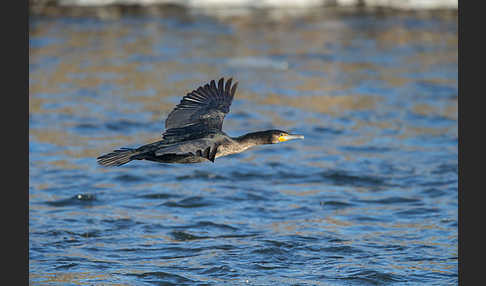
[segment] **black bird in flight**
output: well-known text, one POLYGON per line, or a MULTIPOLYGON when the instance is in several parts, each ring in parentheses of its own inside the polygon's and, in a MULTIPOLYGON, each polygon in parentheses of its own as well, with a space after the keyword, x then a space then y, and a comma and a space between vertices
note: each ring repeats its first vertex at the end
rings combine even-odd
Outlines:
POLYGON ((201 86, 184 96, 179 104, 171 111, 165 122, 166 131, 162 135, 162 140, 133 149, 129 148, 122 148, 96 158, 101 166, 119 166, 134 160, 146 160, 164 163, 197 163, 210 161, 214 162, 215 158, 242 152, 251 147, 266 144, 273 144, 295 139, 304 139, 303 135, 292 135, 284 131, 276 130, 269 130, 249 133, 238 137, 231 137, 222 131, 224 117, 229 111, 238 83, 232 84, 231 78, 224 83, 224 77, 218 81, 217 87, 214 79, 208 84, 201 86))

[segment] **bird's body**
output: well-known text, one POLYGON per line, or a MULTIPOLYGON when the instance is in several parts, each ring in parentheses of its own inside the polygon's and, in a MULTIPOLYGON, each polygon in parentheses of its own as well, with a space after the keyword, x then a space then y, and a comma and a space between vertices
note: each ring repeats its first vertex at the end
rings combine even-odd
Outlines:
POLYGON ((97 158, 100 165, 107 166, 120 166, 132 160, 146 160, 164 163, 198 163, 212 161, 219 157, 242 152, 249 148, 257 145, 277 143, 293 139, 304 138, 300 135, 291 135, 281 130, 272 130, 249 133, 239 137, 230 137, 221 130, 224 118, 228 112, 237 87, 237 83, 231 87, 231 78, 223 88, 224 79, 220 78, 217 87, 213 79, 210 84, 202 86, 186 95, 166 119, 166 130, 162 135, 162 140, 139 147, 135 149, 123 148, 104 155, 97 158))

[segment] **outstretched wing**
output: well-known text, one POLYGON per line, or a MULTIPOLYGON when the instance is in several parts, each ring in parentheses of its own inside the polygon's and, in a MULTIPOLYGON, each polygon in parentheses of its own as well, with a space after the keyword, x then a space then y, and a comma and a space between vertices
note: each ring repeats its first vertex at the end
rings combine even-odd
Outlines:
POLYGON ((232 86, 231 84, 232 80, 230 77, 224 85, 224 77, 218 81, 217 87, 214 79, 209 83, 194 90, 183 97, 181 101, 168 116, 165 122, 166 131, 163 137, 169 137, 172 135, 191 132, 202 133, 212 130, 221 130, 225 115, 230 111, 230 107, 238 84, 237 82, 232 86))

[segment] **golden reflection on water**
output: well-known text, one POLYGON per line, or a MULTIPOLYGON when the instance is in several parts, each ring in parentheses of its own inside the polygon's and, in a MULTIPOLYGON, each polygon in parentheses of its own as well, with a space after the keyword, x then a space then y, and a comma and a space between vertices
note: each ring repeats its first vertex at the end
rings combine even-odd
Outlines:
MULTIPOLYGON (((112 274, 93 274, 93 271, 87 272, 67 272, 57 271, 59 272, 45 273, 40 274, 34 273, 29 273, 29 282, 35 285, 47 283, 66 283, 78 285, 92 285, 92 282, 84 282, 87 280, 100 280, 105 281, 114 280, 112 274)), ((104 282, 103 285, 124 286, 129 286, 130 284, 108 282, 104 282)), ((36 263, 36 261, 31 261, 31 263, 36 263)), ((39 261, 38 263, 43 263, 39 261)))
MULTIPOLYGON (((188 78, 170 82, 166 81, 171 74, 186 71, 188 67, 175 59, 152 63, 154 67, 147 71, 139 71, 140 64, 126 59, 135 54, 156 57, 154 46, 168 34, 175 34, 158 22, 148 23, 134 27, 127 25, 109 25, 106 29, 92 30, 73 29, 69 24, 64 27, 46 21, 30 30, 30 35, 36 37, 47 37, 52 29, 56 29, 56 34, 63 42, 29 49, 31 63, 35 64, 45 57, 58 58, 59 62, 54 69, 43 72, 31 73, 29 109, 30 114, 88 114, 94 117, 105 117, 102 113, 92 112, 85 102, 105 106, 107 110, 114 108, 98 98, 82 97, 82 104, 61 107, 45 110, 44 105, 57 102, 59 98, 37 97, 36 94, 63 94, 73 88, 96 88, 103 84, 109 83, 123 88, 113 96, 121 100, 142 104, 142 110, 151 112, 151 120, 162 127, 163 115, 167 115, 174 105, 165 99, 169 96, 181 96, 198 85, 195 81, 188 78), (155 90, 156 96, 133 95, 143 90, 155 90), (142 34, 125 43, 121 44, 119 39, 137 34, 142 34), (113 74, 108 78, 99 77, 101 74, 113 74), (72 54, 72 49, 78 50, 72 54)), ((265 21, 245 14, 236 18, 220 18, 221 23, 234 29, 233 34, 216 38, 216 44, 222 48, 208 51, 196 48, 190 49, 191 55, 180 50, 180 58, 219 57, 239 57, 261 55, 261 46, 268 46, 267 54, 292 54, 305 56, 308 52, 317 51, 324 55, 333 52, 325 47, 337 42, 344 46, 349 45, 356 36, 356 31, 337 20, 335 16, 329 18, 329 26, 321 26, 322 14, 308 11, 297 16, 281 16, 265 21), (300 23, 305 23, 312 29, 300 29, 300 23), (251 43, 239 40, 245 38, 254 39, 251 43)), ((326 73, 325 77, 300 76, 292 70, 287 71, 289 77, 300 81, 294 88, 302 93, 297 97, 290 97, 275 93, 259 94, 246 91, 242 82, 238 97, 248 99, 261 105, 281 105, 336 116, 347 110, 375 109, 384 107, 380 104, 381 97, 370 94, 352 94, 333 96, 328 93, 348 89, 358 77, 343 82, 335 79, 342 78, 343 74, 352 74, 358 71, 371 69, 377 72, 379 77, 392 86, 402 86, 411 80, 403 77, 399 67, 382 67, 367 63, 324 63, 316 61, 309 61, 299 69, 326 73), (318 95, 304 95, 309 91, 321 93, 318 95)), ((412 30, 392 25, 390 29, 370 30, 377 44, 376 48, 384 51, 397 46, 407 46, 419 43, 442 44, 448 46, 457 45, 457 34, 425 30, 412 30)), ((85 145, 91 138, 49 129, 31 130, 30 134, 38 141, 61 145, 85 145)), ((457 62, 457 51, 446 51, 440 53, 424 52, 415 55, 409 59, 418 65, 420 71, 440 62, 457 62)), ((420 103, 412 108, 415 113, 426 115, 437 115, 457 120, 457 100, 442 108, 420 103)), ((191 71, 210 77, 217 77, 217 69, 208 64, 192 63, 191 71)), ((423 133, 438 134, 446 131, 435 128, 416 128, 406 127, 401 138, 423 133)), ((111 139, 124 144, 137 144, 149 140, 150 136, 140 134, 137 140, 132 140, 133 136, 121 136, 111 139)), ((291 121, 269 112, 270 119, 274 125, 291 126, 291 121)), ((190 39, 199 36, 192 31, 180 31, 186 44, 193 44, 190 39)), ((95 155, 99 150, 87 150, 86 156, 95 155)), ((433 78, 428 81, 445 81, 433 78)), ((127 108, 126 113, 134 112, 127 108)), ((62 130, 63 124, 59 123, 62 130)))

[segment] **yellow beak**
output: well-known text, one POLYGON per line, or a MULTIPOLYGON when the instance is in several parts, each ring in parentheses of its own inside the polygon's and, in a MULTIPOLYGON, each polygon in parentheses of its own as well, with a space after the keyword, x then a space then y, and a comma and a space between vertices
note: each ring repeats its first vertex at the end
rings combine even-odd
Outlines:
POLYGON ((302 135, 294 135, 286 134, 288 135, 283 135, 278 138, 279 142, 284 142, 289 140, 298 139, 304 139, 304 136, 302 135))

